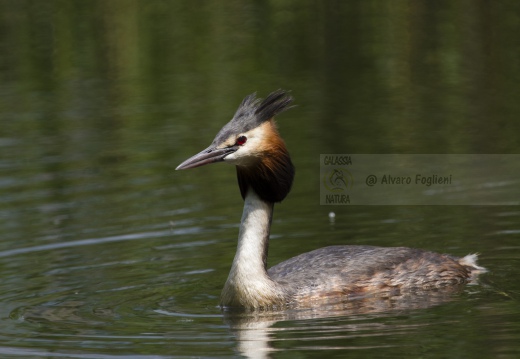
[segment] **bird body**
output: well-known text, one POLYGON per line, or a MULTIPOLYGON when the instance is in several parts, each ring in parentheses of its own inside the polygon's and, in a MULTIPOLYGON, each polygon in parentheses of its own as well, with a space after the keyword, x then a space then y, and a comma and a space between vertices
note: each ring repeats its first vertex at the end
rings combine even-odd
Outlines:
POLYGON ((312 305, 317 302, 334 300, 375 294, 386 296, 395 296, 404 292, 423 291, 461 285, 471 281, 475 276, 486 270, 476 264, 477 255, 470 255, 460 258, 417 249, 401 247, 382 247, 351 245, 329 246, 299 255, 267 269, 268 244, 274 204, 283 200, 289 192, 294 178, 294 167, 286 147, 276 128, 273 117, 288 108, 293 99, 283 90, 272 92, 264 101, 257 99, 254 94, 247 96, 240 105, 232 120, 222 128, 209 147, 180 164, 176 169, 187 169, 217 162, 227 162, 236 165, 238 182, 244 205, 236 254, 221 296, 221 306, 254 309, 280 308, 289 305, 312 305))

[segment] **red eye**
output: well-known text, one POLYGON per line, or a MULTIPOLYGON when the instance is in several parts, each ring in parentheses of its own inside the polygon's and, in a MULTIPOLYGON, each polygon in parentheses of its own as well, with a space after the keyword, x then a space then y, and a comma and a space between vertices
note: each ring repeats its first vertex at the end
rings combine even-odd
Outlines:
POLYGON ((236 144, 239 145, 244 145, 246 143, 247 139, 247 137, 245 136, 239 136, 236 141, 236 144))

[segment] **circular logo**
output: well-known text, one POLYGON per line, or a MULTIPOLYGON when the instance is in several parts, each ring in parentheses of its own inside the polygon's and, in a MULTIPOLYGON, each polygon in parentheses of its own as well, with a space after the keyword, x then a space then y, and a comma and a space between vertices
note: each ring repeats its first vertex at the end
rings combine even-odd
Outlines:
POLYGON ((353 186, 353 182, 354 182, 352 174, 348 170, 341 168, 335 168, 330 170, 325 173, 322 180, 324 185, 327 190, 334 192, 341 192, 345 191, 353 186))

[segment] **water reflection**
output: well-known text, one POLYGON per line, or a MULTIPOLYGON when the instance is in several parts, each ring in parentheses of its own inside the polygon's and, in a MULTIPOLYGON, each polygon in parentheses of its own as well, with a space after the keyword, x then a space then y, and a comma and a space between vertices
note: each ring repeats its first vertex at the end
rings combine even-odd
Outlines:
MULTIPOLYGON (((224 314, 224 319, 236 336, 238 342, 237 349, 243 355, 249 358, 269 358, 270 354, 277 351, 273 344, 281 339, 274 336, 281 331, 288 331, 298 336, 296 332, 304 330, 303 337, 317 341, 324 341, 328 343, 319 346, 311 345, 312 350, 368 349, 365 345, 348 344, 348 340, 365 337, 379 337, 391 334, 408 335, 428 323, 416 324, 386 323, 384 318, 391 318, 398 314, 413 313, 413 310, 429 308, 456 299, 456 294, 461 292, 462 288, 452 288, 448 291, 435 292, 388 298, 372 297, 345 301, 334 304, 277 312, 235 312, 227 310, 224 314), (276 324, 281 322, 289 322, 280 326, 276 324), (289 323, 298 321, 295 327, 289 323)), ((382 340, 379 344, 375 343, 370 343, 370 349, 384 348, 390 345, 382 340)))

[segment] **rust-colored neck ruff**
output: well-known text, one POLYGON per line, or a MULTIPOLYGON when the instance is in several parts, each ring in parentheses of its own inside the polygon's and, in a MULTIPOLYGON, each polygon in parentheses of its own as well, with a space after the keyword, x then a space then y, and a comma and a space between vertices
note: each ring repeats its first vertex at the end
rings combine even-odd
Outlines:
POLYGON ((258 160, 246 166, 236 166, 237 170, 237 177, 242 197, 245 199, 249 188, 252 188, 262 200, 273 203, 282 201, 290 191, 295 173, 295 170, 284 142, 279 135, 273 120, 270 120, 261 125, 265 127, 265 138, 262 147, 258 152, 258 160))

